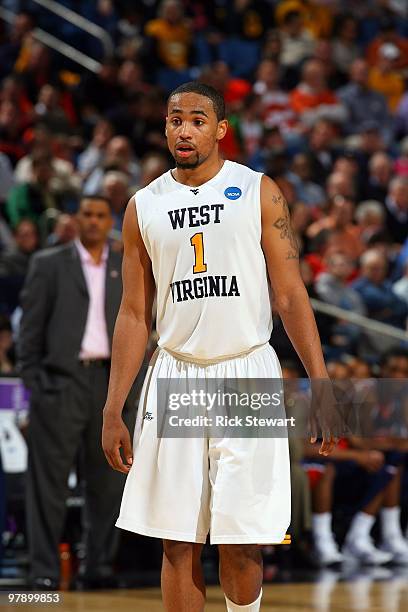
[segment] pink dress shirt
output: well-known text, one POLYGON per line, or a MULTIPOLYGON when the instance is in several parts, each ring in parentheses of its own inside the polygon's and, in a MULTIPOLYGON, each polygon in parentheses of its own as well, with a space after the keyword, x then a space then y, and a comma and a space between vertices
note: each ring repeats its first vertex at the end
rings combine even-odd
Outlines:
POLYGON ((110 348, 105 315, 105 297, 106 267, 109 249, 107 244, 104 247, 100 263, 97 264, 82 243, 77 239, 75 245, 78 251, 89 295, 89 305, 84 335, 82 339, 81 348, 79 355, 79 359, 102 359, 110 357, 110 348))

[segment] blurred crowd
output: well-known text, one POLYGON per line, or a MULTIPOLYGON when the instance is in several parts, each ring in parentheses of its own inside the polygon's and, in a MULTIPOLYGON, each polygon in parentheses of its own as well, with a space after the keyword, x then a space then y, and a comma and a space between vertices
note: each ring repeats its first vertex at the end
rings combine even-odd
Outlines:
MULTIPOLYGON (((277 182, 289 204, 293 229, 300 247, 302 276, 311 297, 401 330, 407 330, 408 310, 408 55, 408 16, 404 0, 367 0, 358 4, 349 0, 176 0, 125 2, 108 0, 60 2, 107 30, 114 44, 114 53, 106 57, 99 42, 28 1, 4 0, 3 5, 17 14, 12 24, 0 21, 0 373, 8 375, 16 368, 13 347, 18 328, 19 296, 32 254, 40 249, 69 243, 77 234, 76 216, 80 194, 102 194, 110 200, 115 222, 110 238, 114 249, 121 250, 121 225, 129 197, 172 166, 164 134, 167 94, 180 83, 197 78, 221 90, 226 100, 229 130, 220 147, 224 156, 267 174, 277 182), (62 39, 101 62, 97 73, 85 70, 39 42, 34 32, 37 27, 59 32, 62 39)), ((348 320, 317 312, 317 322, 332 378, 390 376, 390 361, 398 359, 399 375, 408 378, 407 342, 367 330, 348 320)), ((388 488, 388 507, 400 506, 388 475, 398 474, 400 494, 405 451, 396 456, 395 446, 378 449, 354 449, 346 456, 369 474, 380 473, 366 504, 376 499, 375 513, 381 509, 378 493, 388 488)), ((335 469, 326 467, 313 503, 315 514, 326 514, 315 525, 316 533, 329 531, 327 515, 335 469)), ((302 373, 281 323, 276 318, 272 342, 290 372, 302 373)), ((335 557, 334 547, 319 553, 321 559, 335 557)), ((363 509, 356 529, 368 528, 369 522, 362 520, 363 509)), ((391 514, 384 512, 384 525, 389 524, 391 514)), ((347 477, 344 460, 340 476, 347 477)))

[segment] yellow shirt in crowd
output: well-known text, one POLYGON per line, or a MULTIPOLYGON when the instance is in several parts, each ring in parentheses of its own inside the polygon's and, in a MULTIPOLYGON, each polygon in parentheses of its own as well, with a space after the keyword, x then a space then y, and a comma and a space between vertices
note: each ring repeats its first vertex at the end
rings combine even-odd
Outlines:
POLYGON ((173 25, 163 19, 158 18, 150 21, 146 24, 145 33, 157 40, 159 56, 163 63, 172 69, 181 70, 188 68, 188 54, 191 37, 190 31, 184 23, 181 23, 173 25))

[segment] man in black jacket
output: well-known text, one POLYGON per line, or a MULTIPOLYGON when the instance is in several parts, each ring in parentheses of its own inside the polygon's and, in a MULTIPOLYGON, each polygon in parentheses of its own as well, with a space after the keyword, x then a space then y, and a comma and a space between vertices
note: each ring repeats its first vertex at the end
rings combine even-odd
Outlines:
MULTIPOLYGON (((44 250, 33 256, 22 294, 23 315, 18 349, 22 376, 26 385, 31 391, 27 509, 31 578, 33 588, 53 590, 58 587, 60 563, 58 547, 64 525, 68 477, 79 451, 84 459, 85 503, 86 560, 79 570, 84 582, 90 585, 106 585, 112 575, 112 565, 118 542, 118 532, 114 527, 124 481, 123 476, 109 469, 101 447, 102 411, 107 391, 113 330, 122 295, 121 256, 109 249, 107 238, 113 222, 109 203, 104 197, 88 196, 81 200, 78 216, 79 236, 73 243, 57 248, 44 250)), ((129 400, 125 416, 132 427, 134 411, 129 400)))

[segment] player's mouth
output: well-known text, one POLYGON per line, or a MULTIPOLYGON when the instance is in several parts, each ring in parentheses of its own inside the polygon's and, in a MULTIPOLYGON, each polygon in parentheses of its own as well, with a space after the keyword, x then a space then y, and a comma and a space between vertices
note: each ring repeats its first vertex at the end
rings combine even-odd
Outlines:
POLYGON ((176 150, 177 154, 181 157, 187 157, 191 155, 195 150, 193 146, 192 145, 180 143, 181 144, 176 145, 176 150))

